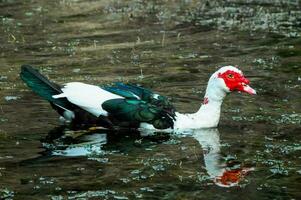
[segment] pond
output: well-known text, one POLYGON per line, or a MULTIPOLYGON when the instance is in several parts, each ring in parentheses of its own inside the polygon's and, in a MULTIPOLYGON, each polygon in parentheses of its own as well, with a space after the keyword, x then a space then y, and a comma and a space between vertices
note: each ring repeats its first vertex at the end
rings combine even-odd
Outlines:
POLYGON ((0 70, 0 199, 231 199, 296 199, 301 199, 301 69, 301 10, 300 1, 228 1, 223 3, 216 1, 146 1, 142 0, 126 1, 76 0, 32 1, 2 0, 0 4, 1 61, 0 70), (218 129, 202 129, 181 133, 147 132, 130 130, 110 131, 95 127, 85 130, 72 130, 59 124, 57 113, 51 109, 50 105, 28 89, 19 77, 21 64, 32 64, 50 79, 59 84, 76 81, 99 85, 120 81, 140 84, 170 98, 179 112, 195 112, 201 104, 209 76, 222 65, 237 65, 251 81, 251 86, 258 91, 256 96, 238 93, 229 94, 223 103, 221 120, 218 129))

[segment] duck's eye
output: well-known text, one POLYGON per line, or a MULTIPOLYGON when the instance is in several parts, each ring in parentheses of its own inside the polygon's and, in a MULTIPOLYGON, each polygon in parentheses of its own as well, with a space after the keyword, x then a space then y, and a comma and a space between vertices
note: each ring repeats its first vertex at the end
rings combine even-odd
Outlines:
POLYGON ((234 75, 232 74, 228 74, 227 77, 231 79, 235 78, 234 77, 234 75))

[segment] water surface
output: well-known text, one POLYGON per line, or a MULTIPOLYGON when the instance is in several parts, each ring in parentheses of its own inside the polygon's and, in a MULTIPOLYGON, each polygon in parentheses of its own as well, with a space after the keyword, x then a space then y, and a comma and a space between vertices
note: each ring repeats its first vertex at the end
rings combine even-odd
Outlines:
POLYGON ((301 152, 301 97, 300 88, 301 78, 300 2, 255 2, 251 4, 232 1, 225 3, 198 3, 191 1, 158 2, 154 1, 30 1, 2 0, 0 4, 1 57, 0 55, 0 198, 13 199, 202 199, 252 199, 299 199, 301 195, 301 152), (72 131, 59 125, 57 113, 48 104, 30 91, 19 78, 20 65, 25 63, 35 65, 52 80, 61 84, 71 81, 80 81, 100 85, 115 81, 138 83, 170 98, 180 112, 195 112, 200 105, 209 76, 221 65, 238 65, 251 80, 251 84, 258 92, 257 96, 235 93, 228 95, 224 103, 219 129, 196 131, 184 134, 148 133, 133 131, 114 132, 103 130, 90 130, 72 131), (213 177, 226 171, 254 169, 245 174, 231 187, 224 187, 213 177), (241 12, 247 8, 250 12, 241 12))

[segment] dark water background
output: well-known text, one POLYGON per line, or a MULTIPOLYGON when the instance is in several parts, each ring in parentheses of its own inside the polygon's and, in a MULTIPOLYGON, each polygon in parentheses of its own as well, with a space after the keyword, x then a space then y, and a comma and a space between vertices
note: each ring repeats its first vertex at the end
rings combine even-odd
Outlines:
POLYGON ((174 0, 170 1, 140 0, 127 1, 71 0, 19 0, 0 0, 0 171, 0 199, 231 199, 301 199, 301 93, 300 89, 301 79, 301 4, 299 0, 291 1, 196 1, 174 0), (74 132, 59 126, 57 115, 47 103, 27 89, 18 76, 21 64, 33 64, 52 80, 60 84, 72 81, 80 81, 93 84, 103 84, 115 81, 135 82, 170 97, 180 112, 194 112, 199 108, 209 75, 222 65, 238 65, 251 80, 251 84, 258 92, 257 96, 234 93, 225 98, 219 129, 214 133, 219 137, 220 151, 216 154, 221 163, 228 163, 225 167, 244 166, 255 168, 237 186, 228 188, 217 186, 208 175, 208 167, 204 161, 207 149, 196 139, 195 135, 157 134, 146 136, 138 132, 120 132, 114 133, 102 130, 74 132), (72 149, 81 156, 72 155, 72 149))

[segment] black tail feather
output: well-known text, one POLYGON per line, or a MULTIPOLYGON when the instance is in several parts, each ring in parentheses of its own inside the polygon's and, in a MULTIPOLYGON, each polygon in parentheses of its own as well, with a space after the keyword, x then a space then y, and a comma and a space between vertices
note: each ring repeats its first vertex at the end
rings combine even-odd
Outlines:
POLYGON ((32 67, 33 66, 27 65, 22 65, 21 67, 21 71, 20 76, 21 78, 27 85, 30 88, 37 94, 46 100, 47 100, 52 103, 69 110, 71 105, 71 104, 66 98, 62 98, 56 99, 51 96, 56 95, 62 93, 61 88, 59 85, 50 81, 43 75, 37 70, 32 67))
POLYGON ((27 85, 30 88, 37 94, 46 100, 50 102, 51 106, 63 117, 66 110, 73 111, 75 115, 73 122, 76 124, 96 124, 101 125, 105 127, 113 128, 113 124, 108 118, 103 116, 97 117, 84 110, 68 101, 67 98, 53 98, 53 95, 56 95, 62 93, 61 87, 57 84, 52 82, 49 80, 37 70, 32 67, 33 66, 27 65, 22 65, 21 70, 20 77, 27 85))

